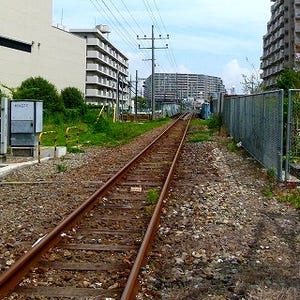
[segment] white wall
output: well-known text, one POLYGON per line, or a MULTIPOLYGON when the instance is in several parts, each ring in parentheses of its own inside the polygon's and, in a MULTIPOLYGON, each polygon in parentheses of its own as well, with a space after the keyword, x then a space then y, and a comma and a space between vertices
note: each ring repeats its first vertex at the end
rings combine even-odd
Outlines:
POLYGON ((15 87, 20 85, 22 81, 30 77, 40 76, 48 80, 52 83, 60 90, 69 86, 78 87, 84 94, 85 88, 85 53, 86 45, 85 40, 66 32, 52 26, 52 0, 1 0, 0 21, 0 36, 20 41, 31 44, 33 41, 32 52, 30 53, 0 46, 0 83, 4 84, 10 87, 15 87))

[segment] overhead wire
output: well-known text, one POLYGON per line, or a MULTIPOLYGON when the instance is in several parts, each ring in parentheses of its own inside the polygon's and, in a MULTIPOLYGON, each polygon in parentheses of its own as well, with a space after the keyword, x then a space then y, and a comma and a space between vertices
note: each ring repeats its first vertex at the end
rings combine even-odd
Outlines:
POLYGON ((132 36, 130 34, 120 21, 118 19, 104 0, 94 0, 99 4, 97 5, 100 5, 100 1, 102 1, 101 2, 113 18, 110 20, 114 20, 113 23, 117 25, 115 29, 117 29, 125 39, 134 45, 135 48, 136 44, 136 41, 129 38, 132 36), (120 27, 122 30, 119 30, 120 27), (125 31, 123 33, 122 29, 123 30, 125 31))
MULTIPOLYGON (((135 53, 138 47, 138 44, 136 40, 132 38, 132 36, 120 22, 115 15, 108 5, 102 0, 101 1, 102 2, 104 6, 103 7, 99 1, 101 0, 90 0, 91 4, 95 7, 97 11, 110 25, 118 34, 121 39, 134 51, 135 53), (109 13, 111 16, 113 17, 109 17, 109 13), (120 28, 124 30, 124 32, 120 29, 120 28), (106 11, 108 13, 103 13, 106 11)), ((138 53, 142 55, 140 56, 144 56, 144 53, 141 51, 138 53)), ((150 65, 145 63, 146 67, 150 69, 150 65)), ((120 15, 122 15, 119 10, 120 15)), ((132 29, 131 25, 130 28, 132 29)), ((123 15, 122 18, 124 18, 123 15)))
POLYGON ((146 34, 143 31, 143 30, 139 24, 136 20, 134 16, 132 14, 128 8, 128 7, 124 1, 122 0, 120 0, 125 8, 127 12, 137 27, 144 36, 146 34))
MULTIPOLYGON (((135 52, 139 49, 139 54, 145 58, 145 55, 142 48, 139 47, 137 40, 133 38, 131 32, 132 32, 134 36, 138 36, 136 29, 140 30, 144 37, 147 36, 129 9, 124 0, 120 0, 126 11, 129 17, 124 16, 124 15, 118 6, 111 0, 103 1, 105 0, 90 0, 91 4, 95 7, 97 11, 110 25, 112 29, 116 31, 119 36, 127 45, 131 49, 135 52), (126 24, 126 27, 123 25, 126 24)), ((163 30, 167 36, 167 29, 165 25, 158 6, 156 1, 154 0, 152 7, 148 0, 143 0, 144 6, 153 24, 157 29, 161 37, 163 34, 163 30)), ((177 69, 177 65, 173 50, 170 41, 168 41, 168 46, 167 51, 164 51, 167 59, 172 67, 172 65, 177 69)), ((141 59, 149 69, 150 67, 149 63, 145 63, 150 59, 141 59)), ((150 49, 149 42, 150 38, 145 40, 146 43, 147 41, 150 49)), ((163 43, 163 38, 160 38, 161 42, 163 43)), ((161 66, 159 66, 160 69, 165 69, 161 66)))
MULTIPOLYGON (((175 56, 173 50, 172 46, 171 45, 171 41, 169 41, 169 45, 167 53, 167 56, 170 63, 174 65, 177 70, 178 67, 175 56)), ((159 8, 157 4, 156 0, 153 0, 154 5, 158 14, 160 21, 164 30, 165 30, 165 34, 168 34, 168 31, 161 16, 159 8)))

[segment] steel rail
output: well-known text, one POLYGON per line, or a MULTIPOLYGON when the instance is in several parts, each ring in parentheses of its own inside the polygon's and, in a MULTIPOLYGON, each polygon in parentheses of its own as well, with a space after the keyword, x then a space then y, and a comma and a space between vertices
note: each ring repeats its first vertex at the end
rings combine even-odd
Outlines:
POLYGON ((121 176, 142 156, 155 144, 174 126, 182 119, 180 117, 175 120, 156 138, 147 146, 113 176, 99 189, 60 223, 40 240, 34 244, 28 252, 13 264, 10 268, 0 275, 0 299, 8 295, 9 295, 26 274, 28 274, 32 268, 36 265, 38 261, 44 253, 57 244, 62 239, 61 237, 62 233, 66 232, 78 223, 80 218, 92 209, 99 197, 105 193, 110 188, 112 184, 116 183, 121 176))
POLYGON ((156 206, 140 248, 139 250, 130 274, 124 290, 122 295, 121 300, 132 300, 136 296, 137 290, 137 282, 140 270, 145 260, 147 254, 150 248, 159 223, 164 199, 165 199, 171 181, 173 176, 176 164, 184 142, 191 119, 189 119, 183 135, 179 146, 175 155, 169 171, 165 182, 162 189, 156 206))

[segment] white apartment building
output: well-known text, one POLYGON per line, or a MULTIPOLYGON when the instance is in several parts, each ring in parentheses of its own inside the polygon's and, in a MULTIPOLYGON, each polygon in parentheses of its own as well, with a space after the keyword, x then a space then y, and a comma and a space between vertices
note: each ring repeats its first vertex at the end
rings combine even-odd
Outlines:
POLYGON ((85 49, 86 45, 85 40, 68 32, 64 31, 52 26, 52 0, 1 0, 0 19, 0 83, 10 87, 16 87, 20 85, 22 81, 30 77, 41 76, 55 85, 59 90, 69 86, 76 87, 85 93, 85 49))
MULTIPOLYGON (((191 74, 169 73, 155 73, 154 76, 155 100, 156 103, 178 103, 184 99, 192 98, 201 101, 208 100, 210 96, 214 93, 225 93, 226 91, 225 87, 221 78, 218 77, 200 74, 191 74)), ((145 87, 144 93, 149 102, 150 102, 152 91, 152 74, 146 80, 144 85, 145 87)))
POLYGON ((263 72, 261 76, 264 84, 267 88, 271 88, 275 86, 278 77, 281 71, 285 69, 292 69, 296 71, 300 71, 300 0, 271 0, 273 3, 271 7, 271 18, 267 25, 267 32, 263 38, 263 54, 261 58, 261 68, 263 72))
POLYGON ((79 36, 86 40, 86 99, 88 104, 103 105, 110 105, 119 101, 120 107, 124 105, 126 109, 129 105, 128 98, 129 93, 128 76, 128 58, 110 42, 106 36, 109 32, 107 25, 99 25, 92 29, 71 29, 70 32, 79 36))

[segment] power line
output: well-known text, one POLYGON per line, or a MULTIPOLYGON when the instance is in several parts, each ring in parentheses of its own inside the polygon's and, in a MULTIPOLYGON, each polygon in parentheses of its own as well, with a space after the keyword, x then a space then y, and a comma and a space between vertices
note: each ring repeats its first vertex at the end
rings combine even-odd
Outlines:
MULTIPOLYGON (((137 33, 136 31, 135 33, 135 31, 131 25, 127 20, 127 18, 125 18, 118 8, 112 1, 113 0, 109 0, 114 8, 118 13, 124 21, 133 32, 136 37, 137 33)), ((119 23, 120 25, 120 22, 119 23)))
MULTIPOLYGON (((98 0, 90 0, 91 4, 94 6, 97 11, 117 33, 127 45, 130 48, 135 52, 137 47, 137 43, 135 39, 132 38, 132 36, 124 27, 118 20, 108 5, 102 0, 100 1, 104 4, 104 8, 98 0), (111 14, 113 18, 109 17, 108 11, 111 14), (119 28, 123 29, 124 31, 120 30, 119 28), (125 31, 128 34, 124 34, 125 31)), ((141 50, 140 53, 143 57, 144 55, 142 51, 141 50)), ((147 68, 151 67, 147 64, 145 64, 147 68)))
MULTIPOLYGON (((171 65, 173 64, 176 68, 178 67, 177 64, 173 50, 171 44, 171 40, 169 43, 169 47, 167 52, 167 57, 171 65)), ((163 20, 160 13, 156 0, 153 0, 154 5, 158 14, 160 21, 164 29, 166 34, 168 32, 163 20)))
POLYGON ((144 36, 144 34, 143 30, 132 14, 128 8, 126 4, 126 2, 125 4, 123 0, 122 0, 121 1, 127 12, 130 16, 133 21, 134 21, 135 25, 139 28, 140 32, 142 32, 144 36))

